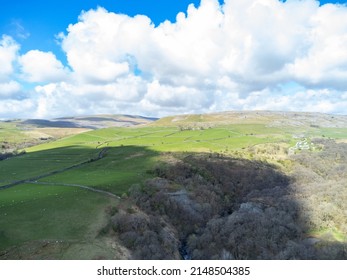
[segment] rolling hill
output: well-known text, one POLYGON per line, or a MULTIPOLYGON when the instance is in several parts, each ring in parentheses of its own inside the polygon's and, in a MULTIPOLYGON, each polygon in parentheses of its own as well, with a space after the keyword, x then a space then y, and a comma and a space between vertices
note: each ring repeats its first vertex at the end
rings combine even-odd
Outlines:
POLYGON ((4 153, 43 143, 43 142, 57 140, 57 139, 77 134, 91 130, 110 127, 128 127, 138 125, 144 125, 156 120, 155 118, 149 118, 140 116, 122 115, 97 115, 93 116, 68 117, 48 120, 42 119, 10 120, 4 121, 0 121, 0 151, 4 153))
POLYGON ((345 216, 346 180, 346 166, 347 116, 342 116, 308 113, 260 112, 228 112, 212 114, 174 116, 156 120, 142 117, 102 115, 52 120, 33 120, 1 123, 0 136, 3 144, 13 137, 18 148, 25 141, 27 133, 45 133, 52 129, 73 131, 64 135, 40 138, 42 143, 24 148, 26 153, 0 161, 0 259, 62 259, 195 258, 283 259, 292 258, 345 258, 347 228, 345 216), (208 246, 201 244, 220 244, 208 246))

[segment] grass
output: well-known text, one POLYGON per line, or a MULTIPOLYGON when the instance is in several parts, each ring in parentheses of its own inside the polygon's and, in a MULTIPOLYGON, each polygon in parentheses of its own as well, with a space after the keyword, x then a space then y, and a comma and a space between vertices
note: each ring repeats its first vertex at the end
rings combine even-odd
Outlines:
POLYGON ((0 122, 0 143, 2 142, 6 142, 16 144, 21 143, 24 141, 26 141, 26 135, 19 130, 21 129, 18 129, 15 123, 5 122, 0 122))
MULTIPOLYGON (((37 181, 42 184, 22 184, 0 191, 0 251, 13 246, 21 246, 26 242, 38 240, 71 240, 80 241, 93 239, 102 225, 105 210, 111 203, 116 204, 117 202, 106 196, 75 187, 65 185, 76 184, 105 190, 121 196, 134 184, 140 183, 153 175, 149 172, 162 158, 162 153, 171 152, 213 152, 231 154, 242 151, 252 146, 280 143, 288 148, 296 144, 293 135, 302 133, 309 137, 324 136, 339 139, 347 139, 347 128, 316 128, 280 126, 272 128, 261 122, 240 124, 236 123, 228 124, 223 123, 214 127, 201 129, 198 125, 196 130, 182 130, 178 122, 175 127, 171 122, 172 118, 167 118, 149 126, 130 128, 111 128, 92 131, 70 136, 51 142, 28 148, 25 155, 0 161, 0 187, 18 180, 27 180, 42 175, 47 175, 37 181), (100 150, 107 148, 104 158, 97 160, 100 150), (87 162, 79 167, 62 170, 83 162, 87 162)), ((0 140, 15 137, 13 141, 22 142, 24 136, 11 124, 0 123, 0 140)), ((182 124, 199 123, 219 118, 198 115, 185 118, 182 124)))
POLYGON ((62 148, 58 148, 28 153, 27 154, 15 157, 0 162, 1 169, 0 172, 0 186, 5 185, 11 182, 28 179, 73 165, 87 160, 97 155, 97 151, 89 149, 84 149, 80 147, 70 147, 69 146, 62 148))
POLYGON ((36 145, 43 141, 42 139, 58 139, 72 135, 75 135, 89 130, 90 129, 78 128, 40 128, 28 126, 24 126, 19 122, 15 121, 9 122, 0 122, 0 153, 3 148, 2 145, 14 149, 24 146, 29 146, 36 145))
POLYGON ((118 195, 121 195, 126 192, 130 186, 139 182, 149 177, 149 176, 147 171, 155 164, 155 160, 157 153, 141 147, 131 146, 121 146, 108 149, 105 157, 100 160, 92 162, 79 168, 70 170, 65 172, 47 177, 39 180, 43 182, 57 183, 80 184, 108 191, 118 195))
POLYGON ((26 242, 36 240, 50 240, 54 241, 63 240, 76 240, 92 238, 97 234, 97 229, 95 225, 101 226, 97 222, 104 213, 104 206, 111 203, 110 198, 84 190, 78 188, 59 186, 50 186, 30 184, 24 184, 19 186, 1 191, 0 202, 0 249, 3 249, 26 242), (90 223, 90 217, 93 217, 94 223, 90 223))
POLYGON ((323 128, 319 130, 319 134, 321 134, 316 136, 318 136, 330 138, 337 139, 346 139, 347 137, 347 128, 338 128, 340 129, 332 128, 323 128))
POLYGON ((326 229, 314 230, 309 232, 309 235, 315 237, 319 238, 326 241, 345 242, 347 241, 347 238, 345 234, 336 228, 330 228, 332 229, 327 228, 326 229))

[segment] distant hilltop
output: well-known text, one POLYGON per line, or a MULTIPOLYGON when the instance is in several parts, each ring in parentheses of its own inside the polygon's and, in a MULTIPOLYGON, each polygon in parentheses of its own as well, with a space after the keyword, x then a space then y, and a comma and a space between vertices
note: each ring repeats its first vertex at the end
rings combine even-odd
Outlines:
POLYGON ((18 121, 19 124, 27 126, 41 127, 64 128, 76 128, 97 129, 111 127, 127 127, 137 125, 144 125, 157 120, 157 118, 153 118, 134 115, 113 115, 94 115, 88 116, 70 117, 58 118, 49 120, 43 119, 30 119, 18 121))
POLYGON ((320 113, 296 112, 264 111, 228 111, 226 112, 203 114, 192 114, 172 116, 162 118, 152 124, 158 126, 183 126, 187 125, 195 127, 203 127, 205 128, 210 126, 236 124, 265 124, 271 127, 291 126, 294 127, 333 127, 338 128, 347 127, 347 115, 335 115, 320 113))
POLYGON ((236 124, 265 124, 271 127, 291 126, 292 127, 325 127, 338 128, 347 127, 347 115, 336 115, 320 113, 298 112, 264 111, 227 111, 223 112, 200 114, 185 114, 165 117, 161 118, 147 117, 136 115, 108 114, 93 115, 70 117, 66 117, 51 119, 42 119, 10 120, 4 122, 14 123, 18 126, 25 129, 40 128, 49 128, 94 129, 113 127, 129 127, 139 125, 164 126, 185 126, 206 128, 223 125, 236 124))

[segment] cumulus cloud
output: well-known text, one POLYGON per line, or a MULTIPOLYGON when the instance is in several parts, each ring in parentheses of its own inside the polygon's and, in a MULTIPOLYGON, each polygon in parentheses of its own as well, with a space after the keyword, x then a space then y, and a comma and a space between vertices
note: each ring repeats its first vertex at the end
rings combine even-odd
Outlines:
POLYGON ((7 99, 1 100, 0 98, 0 119, 9 119, 24 118, 28 118, 28 112, 34 112, 36 109, 36 104, 34 100, 26 99, 25 100, 7 99))
POLYGON ((19 57, 19 62, 21 66, 21 70, 23 75, 23 79, 30 82, 57 82, 62 80, 67 79, 68 71, 52 52, 44 52, 37 50, 32 50, 19 57))
POLYGON ((35 92, 38 97, 38 108, 34 116, 41 118, 59 116, 68 114, 69 115, 97 114, 113 112, 121 112, 126 113, 126 110, 134 104, 138 104, 143 98, 147 90, 147 86, 141 78, 130 74, 128 77, 122 78, 113 83, 96 84, 92 83, 82 83, 77 82, 73 83, 69 82, 52 83, 35 87, 35 92))
POLYGON ((19 50, 19 45, 10 37, 5 35, 4 34, 0 40, 0 82, 5 81, 7 81, 14 70, 13 64, 16 59, 18 50, 19 50))
MULTIPOLYGON (((301 1, 297 0, 228 0, 222 5, 216 0, 202 0, 199 6, 190 5, 187 10, 178 14, 175 22, 165 21, 156 27, 147 16, 140 15, 132 17, 107 11, 103 8, 82 12, 77 23, 69 25, 65 33, 59 35, 62 48, 66 55, 68 64, 64 66, 51 52, 30 51, 18 58, 21 69, 19 79, 42 84, 34 89, 36 109, 32 114, 43 117, 71 114, 108 113, 132 113, 159 116, 168 114, 253 109, 307 111, 315 111, 346 114, 347 74, 347 6, 329 4, 320 6, 318 1, 312 0, 301 1)), ((0 47, 0 63, 5 65, 0 71, 0 78, 10 89, 8 77, 13 74, 13 64, 19 46, 8 37, 3 37, 0 47)))
POLYGON ((346 30, 347 24, 346 19, 347 11, 347 7, 328 4, 316 10, 318 11, 311 17, 311 26, 308 38, 310 46, 304 56, 296 58, 292 64, 288 65, 289 71, 299 81, 308 86, 313 85, 324 86, 346 90, 347 88, 347 52, 345 47, 347 43, 347 34, 346 30))
POLYGON ((18 95, 21 89, 21 87, 19 83, 15 81, 11 81, 4 83, 0 83, 0 99, 9 98, 11 97, 16 98, 18 95))
POLYGON ((125 15, 120 15, 109 12, 102 8, 95 9, 88 12, 84 12, 80 15, 78 24, 69 25, 67 36, 61 35, 63 49, 66 53, 68 62, 71 67, 76 74, 83 82, 96 83, 104 83, 113 82, 118 78, 128 75, 133 69, 132 58, 133 49, 138 48, 137 44, 141 44, 145 43, 148 32, 148 28, 150 21, 146 16, 139 16, 132 18, 125 15))

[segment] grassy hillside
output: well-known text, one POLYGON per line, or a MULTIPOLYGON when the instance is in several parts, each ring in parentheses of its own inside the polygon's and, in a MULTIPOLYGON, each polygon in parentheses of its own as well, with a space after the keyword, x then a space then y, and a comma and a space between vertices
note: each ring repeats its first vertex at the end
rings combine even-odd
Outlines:
POLYGON ((285 112, 259 111, 234 111, 230 112, 216 113, 197 115, 183 115, 166 117, 159 120, 152 125, 161 125, 170 126, 185 125, 199 127, 199 125, 209 126, 216 126, 234 124, 265 124, 270 127, 272 126, 277 127, 285 126, 294 127, 300 127, 302 128, 315 126, 322 127, 346 127, 347 116, 340 116, 317 113, 307 113, 285 112))
MULTIPOLYGON (((111 234, 109 221, 119 209, 133 209, 132 194, 131 189, 147 185, 148 179, 163 176, 157 172, 161 167, 183 160, 190 155, 210 155, 226 158, 240 158, 254 162, 265 162, 289 176, 298 168, 296 157, 302 154, 314 155, 324 150, 325 145, 315 140, 320 139, 342 142, 347 140, 347 127, 346 117, 314 114, 256 112, 231 113, 222 114, 178 116, 161 119, 146 126, 134 127, 114 127, 88 131, 27 148, 25 154, 0 161, 0 258, 128 258, 131 254, 131 249, 122 241, 117 241, 117 232, 111 234), (296 144, 302 141, 302 146, 296 144)), ((25 138, 11 123, 2 123, 2 139, 14 134, 19 144, 25 138)), ((305 232, 319 237, 330 228, 315 226, 305 232)), ((344 241, 346 231, 335 225, 333 231, 344 241)), ((139 204, 134 209, 142 208, 139 204)), ((174 182, 178 186, 182 183, 174 182)))
POLYGON ((52 141, 72 135, 78 134, 90 130, 85 128, 72 128, 68 127, 66 128, 62 127, 58 128, 52 127, 40 127, 29 125, 25 125, 20 121, 15 121, 1 122, 0 120, 0 155, 5 154, 17 153, 28 147, 44 143, 48 141, 52 141))
POLYGON ((144 125, 156 120, 153 118, 148 118, 139 116, 121 115, 97 115, 93 116, 69 117, 49 120, 37 119, 0 121, 0 154, 9 153, 23 149, 27 147, 37 145, 48 141, 52 141, 69 136, 78 134, 84 132, 102 128, 115 127, 128 127, 138 125, 144 125))

